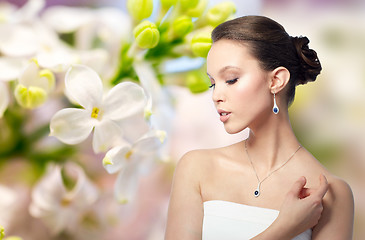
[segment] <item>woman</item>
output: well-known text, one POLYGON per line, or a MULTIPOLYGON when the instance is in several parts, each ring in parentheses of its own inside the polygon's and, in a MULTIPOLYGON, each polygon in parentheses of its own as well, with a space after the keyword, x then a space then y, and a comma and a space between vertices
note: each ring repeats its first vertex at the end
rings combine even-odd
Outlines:
POLYGON ((212 83, 214 104, 227 132, 231 134, 238 133, 249 126, 250 132, 248 139, 232 145, 216 149, 190 151, 179 162, 175 172, 169 207, 168 220, 165 238, 169 240, 185 239, 189 240, 198 239, 263 239, 267 240, 298 239, 352 239, 354 206, 351 189, 344 181, 334 176, 327 170, 299 143, 292 130, 288 115, 288 105, 294 100, 295 86, 315 80, 322 69, 316 53, 308 47, 309 40, 305 37, 290 37, 281 25, 269 18, 258 16, 246 16, 226 22, 216 27, 212 33, 213 44, 207 58, 207 71, 212 83))

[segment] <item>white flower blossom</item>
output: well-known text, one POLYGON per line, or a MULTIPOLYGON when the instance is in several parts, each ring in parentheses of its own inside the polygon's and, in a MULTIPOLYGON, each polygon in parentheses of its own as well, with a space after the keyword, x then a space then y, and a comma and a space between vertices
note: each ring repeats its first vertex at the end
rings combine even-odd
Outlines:
POLYGON ((58 165, 49 165, 46 175, 37 183, 32 192, 32 201, 29 208, 30 214, 34 217, 42 219, 44 223, 48 226, 53 234, 56 234, 62 231, 67 231, 72 232, 76 230, 85 213, 89 210, 96 201, 98 197, 98 190, 87 177, 81 167, 71 162, 67 162, 64 168, 69 177, 75 180, 75 183, 71 190, 65 186, 61 171, 62 171, 62 167, 58 165))
POLYGON ((46 100, 49 92, 52 91, 55 85, 55 78, 52 72, 46 69, 40 69, 39 65, 35 59, 33 59, 24 70, 19 77, 18 85, 16 86, 14 94, 17 101, 22 107, 31 109, 39 106, 43 104, 46 100))
POLYGON ((39 48, 35 56, 38 62, 41 67, 50 69, 56 72, 64 72, 73 64, 80 62, 80 57, 78 53, 70 46, 62 41, 59 37, 56 32, 44 23, 39 21, 35 21, 32 26, 33 31, 37 34, 38 38, 37 40, 39 43, 39 48))
POLYGON ((119 146, 113 148, 107 152, 103 160, 103 165, 109 174, 119 172, 115 185, 114 191, 116 200, 121 203, 127 203, 133 199, 138 189, 139 178, 141 174, 151 166, 158 150, 164 141, 166 133, 158 130, 151 130, 144 135, 134 143, 132 145, 126 144, 119 146))
POLYGON ((17 8, 16 6, 5 1, 1 1, 0 4, 0 23, 5 23, 11 21, 12 17, 13 17, 15 12, 16 12, 17 8))
POLYGON ((42 19, 46 24, 59 33, 70 33, 74 32, 77 33, 76 47, 80 49, 88 49, 92 47, 92 40, 96 37, 107 45, 111 42, 121 41, 129 36, 132 30, 132 23, 130 17, 122 11, 114 8, 110 8, 106 7, 98 9, 70 7, 64 6, 54 6, 45 10, 45 11, 42 15, 42 19))
POLYGON ((45 4, 45 0, 29 0, 19 9, 14 6, 10 4, 2 3, 0 7, 0 51, 3 55, 7 56, 18 57, 28 57, 32 56, 36 53, 39 48, 39 39, 41 38, 33 29, 34 22, 36 22, 37 16, 45 4))
POLYGON ((14 21, 19 22, 27 22, 27 23, 31 22, 36 18, 39 13, 44 7, 46 3, 45 0, 28 0, 23 6, 14 12, 13 16, 14 21))
MULTIPOLYGON (((143 61, 136 61, 133 66, 140 81, 142 86, 145 88, 149 95, 150 104, 147 111, 150 111, 151 116, 150 121, 153 128, 159 129, 165 131, 168 136, 170 136, 173 122, 174 122, 175 111, 173 103, 176 101, 175 96, 171 93, 171 89, 165 86, 161 86, 158 81, 156 73, 149 62, 143 61)), ((171 142, 167 142, 160 151, 160 156, 162 160, 166 162, 170 160, 170 146, 171 142)))
POLYGON ((65 79, 65 90, 71 100, 81 105, 84 108, 68 108, 58 111, 52 118, 50 123, 51 135, 55 136, 61 141, 68 144, 76 144, 81 142, 87 138, 94 128, 93 145, 93 149, 95 153, 106 151, 109 147, 114 146, 122 138, 122 132, 117 123, 124 118, 131 116, 143 109, 146 103, 146 98, 143 90, 139 85, 129 82, 124 82, 115 86, 104 95, 102 82, 96 72, 85 66, 79 65, 75 65, 68 70, 65 79))
POLYGON ((38 15, 45 5, 45 0, 28 0, 24 6, 18 9, 14 5, 2 3, 0 6, 0 30, 0 52, 5 56, 16 58, 28 59, 33 57, 37 58, 38 62, 41 67, 47 68, 58 72, 67 70, 70 65, 79 61, 80 57, 70 47, 63 43, 57 35, 56 32, 39 19, 38 15))
POLYGON ((39 42, 37 41, 37 37, 36 33, 32 29, 32 27, 27 25, 21 24, 2 24, 0 27, 0 52, 7 56, 17 57, 21 57, 32 56, 38 51, 39 47, 39 42))
POLYGON ((96 9, 82 7, 52 6, 45 10, 41 17, 44 22, 57 33, 64 34, 72 34, 74 37, 74 51, 79 57, 79 64, 87 65, 93 69, 104 79, 108 79, 112 78, 117 70, 119 62, 120 49, 123 43, 129 42, 132 30, 132 22, 130 17, 124 12, 118 9, 107 7, 96 9))
POLYGON ((27 65, 27 61, 23 58, 4 57, 0 57, 0 70, 1 74, 0 77, 0 81, 11 81, 17 79, 20 75, 21 73, 27 65))

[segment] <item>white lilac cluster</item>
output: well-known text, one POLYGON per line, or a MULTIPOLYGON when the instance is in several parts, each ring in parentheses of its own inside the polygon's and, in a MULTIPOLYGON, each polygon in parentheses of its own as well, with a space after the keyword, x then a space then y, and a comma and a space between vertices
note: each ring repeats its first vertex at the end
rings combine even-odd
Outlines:
MULTIPOLYGON (((168 149, 162 147, 171 125, 173 100, 164 86, 168 84, 186 86, 194 93, 208 90, 209 80, 203 76, 204 67, 201 61, 195 66, 175 72, 166 70, 166 64, 171 60, 185 57, 203 60, 211 46, 210 32, 215 26, 229 18, 235 11, 234 3, 225 2, 208 9, 208 0, 160 0, 155 18, 150 17, 157 1, 127 0, 128 14, 116 8, 108 7, 95 8, 56 6, 46 7, 46 0, 29 0, 21 8, 8 2, 0 2, 0 165, 0 181, 3 166, 21 160, 26 169, 31 192, 28 206, 30 217, 41 219, 53 235, 72 234, 91 212, 97 215, 94 208, 103 192, 88 171, 87 166, 94 164, 80 161, 86 155, 95 157, 108 173, 117 175, 114 185, 114 199, 123 204, 133 201, 136 196, 140 177, 151 170, 158 160, 169 158, 168 149)), ((8 196, 0 198, 0 225, 7 227, 21 207, 12 203, 20 196, 16 191, 0 185, 0 192, 8 196)))
MULTIPOLYGON (((113 8, 89 9, 83 8, 53 7, 46 9, 39 15, 46 2, 41 0, 30 0, 21 9, 5 2, 0 4, 0 117, 15 104, 29 110, 36 109, 46 103, 49 98, 68 96, 71 107, 61 109, 50 119, 50 134, 66 144, 79 144, 93 132, 92 148, 95 153, 106 152, 103 164, 109 173, 120 172, 115 187, 115 197, 120 203, 125 203, 133 198, 140 173, 145 166, 151 165, 157 156, 157 152, 164 139, 164 132, 153 128, 145 115, 145 111, 150 111, 145 90, 138 84, 128 81, 124 81, 114 86, 107 81, 116 70, 118 54, 120 46, 131 31, 131 18, 121 11, 113 8), (74 46, 66 43, 59 37, 72 32, 76 36, 74 46), (94 39, 101 41, 98 47, 92 46, 94 39), (129 134, 122 129, 137 129, 129 134)), ((33 217, 42 218, 55 235, 63 231, 74 231, 86 209, 93 205, 98 197, 97 187, 86 176, 83 169, 72 161, 67 161, 64 168, 58 164, 50 164, 46 173, 33 189, 30 213, 33 217), (66 167, 73 170, 76 175, 74 188, 66 189, 61 172, 66 167)), ((10 212, 15 206, 9 208, 8 197, 2 200, 10 212)), ((4 214, 3 224, 8 221, 4 214)))

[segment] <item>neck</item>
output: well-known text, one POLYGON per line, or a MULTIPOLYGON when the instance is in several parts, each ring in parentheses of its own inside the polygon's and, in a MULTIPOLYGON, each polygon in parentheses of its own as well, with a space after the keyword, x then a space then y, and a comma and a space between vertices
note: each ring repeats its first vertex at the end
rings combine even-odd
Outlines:
POLYGON ((265 176, 283 163, 288 160, 288 159, 298 147, 299 143, 295 136, 290 123, 288 113, 284 111, 277 115, 272 114, 260 124, 249 126, 250 130, 250 134, 247 143, 248 152, 257 171, 260 176, 265 176))

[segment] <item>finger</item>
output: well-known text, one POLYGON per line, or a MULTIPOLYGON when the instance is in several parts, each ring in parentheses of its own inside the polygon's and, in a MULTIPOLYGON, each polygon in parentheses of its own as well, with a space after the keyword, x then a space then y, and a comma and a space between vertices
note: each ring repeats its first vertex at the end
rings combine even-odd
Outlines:
POLYGON ((300 197, 299 196, 302 190, 306 183, 306 178, 303 176, 299 178, 293 185, 290 191, 288 192, 291 194, 296 197, 300 197))
POLYGON ((317 195, 321 197, 322 199, 326 193, 328 189, 328 183, 326 178, 322 173, 319 178, 320 178, 320 185, 318 189, 317 190, 317 195))
POLYGON ((301 192, 299 194, 299 198, 302 199, 307 197, 311 195, 311 194, 315 192, 315 189, 311 188, 302 188, 301 192))

